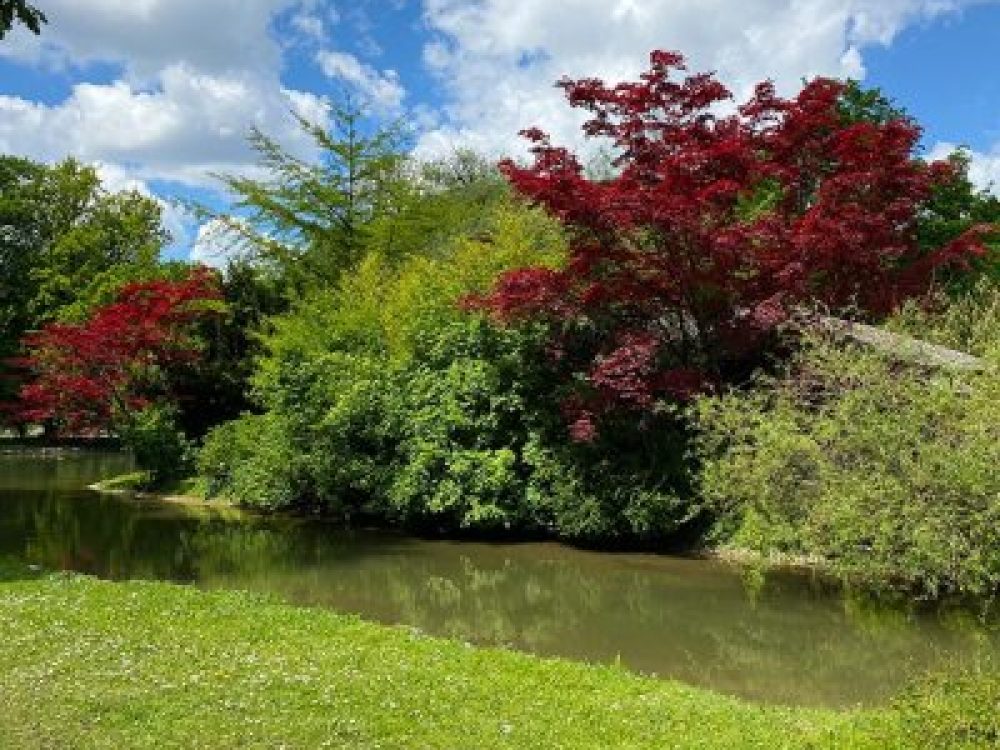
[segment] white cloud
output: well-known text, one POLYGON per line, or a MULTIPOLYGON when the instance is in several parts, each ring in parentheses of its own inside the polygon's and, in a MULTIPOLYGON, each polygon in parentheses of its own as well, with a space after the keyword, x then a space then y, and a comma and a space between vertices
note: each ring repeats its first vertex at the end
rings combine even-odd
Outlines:
POLYGON ((55 160, 70 154, 83 160, 122 165, 136 178, 171 180, 194 185, 214 185, 210 172, 245 170, 254 158, 245 138, 252 124, 274 135, 298 153, 308 154, 312 146, 289 113, 294 111, 322 123, 326 109, 321 99, 309 93, 282 89, 277 81, 248 71, 215 75, 197 72, 180 63, 161 71, 156 89, 145 90, 121 80, 107 85, 78 84, 66 100, 53 106, 0 95, 0 151, 22 154, 36 159, 55 160))
POLYGON ((151 196, 151 192, 145 182, 136 178, 126 170, 114 164, 108 164, 97 162, 94 166, 105 190, 114 193, 128 191, 133 191, 145 196, 151 196))
POLYGON ((0 94, 0 150, 43 160, 55 160, 71 155, 85 161, 116 165, 138 180, 170 180, 189 185, 215 186, 209 172, 251 170, 254 156, 245 139, 252 125, 270 134, 299 156, 312 156, 315 144, 299 130, 293 112, 319 124, 326 121, 326 106, 321 96, 281 86, 282 40, 275 38, 272 24, 276 13, 288 11, 293 19, 332 17, 319 0, 47 0, 45 11, 50 21, 39 38, 22 31, 6 39, 0 53, 29 65, 79 67, 95 61, 121 65, 120 75, 112 83, 78 83, 64 101, 48 104, 0 94))
POLYGON ((291 26, 305 37, 317 41, 325 41, 327 36, 325 23, 322 17, 314 13, 305 12, 301 12, 292 17, 291 26))
POLYGON ((544 3, 533 0, 424 0, 424 20, 435 36, 424 48, 424 63, 450 94, 444 125, 425 134, 418 149, 434 154, 459 142, 494 152, 521 153, 523 147, 516 134, 521 128, 537 125, 550 132, 556 141, 578 146, 580 114, 571 111, 553 83, 564 75, 619 81, 634 78, 647 64, 649 50, 674 48, 686 54, 691 70, 713 70, 743 99, 758 81, 771 77, 781 91, 789 93, 806 77, 821 75, 861 77, 865 73, 862 53, 866 45, 887 44, 907 25, 955 11, 980 0, 742 0, 577 0, 544 3))
POLYGON ((977 152, 972 152, 969 174, 971 181, 980 188, 989 190, 1000 198, 1000 144, 988 154, 977 152))
POLYGON ((858 80, 864 79, 866 71, 861 52, 857 46, 852 45, 845 51, 840 60, 840 66, 844 76, 858 80))
MULTIPOLYGON (((989 153, 965 149, 970 158, 969 173, 970 181, 978 188, 990 191, 1000 198, 1000 143, 997 143, 989 153)), ((931 149, 928 155, 930 159, 943 159, 962 147, 952 143, 940 142, 931 149)))
POLYGON ((424 45, 422 55, 424 64, 433 72, 440 72, 447 69, 450 59, 450 54, 446 45, 439 41, 435 40, 424 45))
POLYGON ((153 80, 165 68, 180 63, 206 73, 254 70, 261 72, 273 71, 280 62, 280 47, 268 32, 273 14, 299 5, 298 0, 46 0, 43 7, 50 22, 40 37, 21 31, 11 45, 0 46, 0 54, 52 65, 78 65, 93 61, 116 62, 124 66, 127 78, 135 83, 153 80))
POLYGON ((397 110, 401 105, 406 93, 399 80, 398 74, 393 69, 379 71, 350 54, 337 51, 323 50, 317 54, 316 60, 324 74, 331 78, 342 80, 356 89, 370 104, 383 111, 397 110))
POLYGON ((212 219, 199 226, 191 251, 190 259, 194 262, 222 269, 226 268, 230 262, 246 256, 247 252, 246 244, 242 239, 239 234, 223 221, 218 219, 212 219))

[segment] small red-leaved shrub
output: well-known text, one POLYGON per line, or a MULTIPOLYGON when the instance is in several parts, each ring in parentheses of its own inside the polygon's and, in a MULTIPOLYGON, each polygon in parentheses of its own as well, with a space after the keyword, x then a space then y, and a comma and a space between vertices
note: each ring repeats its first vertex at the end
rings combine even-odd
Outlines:
POLYGON ((51 324, 25 338, 23 342, 28 354, 19 364, 29 372, 28 383, 21 389, 17 416, 24 423, 48 423, 67 433, 113 429, 116 420, 140 410, 165 393, 164 371, 168 366, 196 361, 201 350, 192 335, 193 323, 214 311, 213 303, 221 298, 217 275, 205 268, 196 268, 182 281, 157 280, 123 286, 113 303, 98 308, 81 324, 51 324))

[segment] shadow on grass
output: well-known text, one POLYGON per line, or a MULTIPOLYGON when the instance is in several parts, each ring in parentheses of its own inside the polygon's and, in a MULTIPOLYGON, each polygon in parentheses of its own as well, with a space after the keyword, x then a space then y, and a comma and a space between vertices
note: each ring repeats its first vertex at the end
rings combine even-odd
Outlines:
POLYGON ((29 565, 20 560, 10 557, 0 556, 0 583, 24 580, 33 580, 43 577, 47 572, 38 566, 29 565))

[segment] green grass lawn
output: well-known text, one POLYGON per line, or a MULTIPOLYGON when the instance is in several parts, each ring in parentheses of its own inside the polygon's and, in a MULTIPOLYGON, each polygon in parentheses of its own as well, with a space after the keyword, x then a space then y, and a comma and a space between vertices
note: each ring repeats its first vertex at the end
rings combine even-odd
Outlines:
POLYGON ((292 607, 246 593, 212 592, 160 583, 110 583, 77 576, 33 577, 0 569, 0 587, 0 748, 547 748, 702 748, 911 747, 902 735, 903 715, 895 710, 853 713, 760 706, 676 683, 637 676, 622 670, 466 646, 319 610, 292 607))

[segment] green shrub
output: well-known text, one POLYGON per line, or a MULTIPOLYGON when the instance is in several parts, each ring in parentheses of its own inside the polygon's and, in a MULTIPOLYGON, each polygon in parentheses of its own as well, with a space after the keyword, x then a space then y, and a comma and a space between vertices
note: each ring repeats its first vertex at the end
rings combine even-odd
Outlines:
POLYGON ((133 415, 121 429, 121 438, 124 445, 132 451, 137 466, 149 473, 149 483, 152 488, 156 488, 190 472, 192 447, 177 425, 176 410, 171 407, 162 405, 152 405, 133 415))
POLYGON ((532 520, 523 505, 525 472, 519 454, 531 428, 532 415, 526 404, 531 395, 517 367, 519 341, 516 335, 491 328, 481 320, 469 319, 436 331, 437 337, 427 351, 419 351, 397 377, 394 392, 384 405, 391 411, 386 419, 397 426, 398 434, 394 468, 384 499, 388 516, 407 524, 426 524, 453 529, 497 529, 528 526, 532 520))
POLYGON ((1000 362, 1000 286, 996 281, 983 277, 967 292, 954 299, 949 300, 941 299, 933 306, 922 305, 912 301, 906 304, 900 312, 889 321, 887 327, 898 332, 907 333, 943 346, 1000 362))
POLYGON ((701 400, 695 415, 701 429, 698 448, 703 460, 700 481, 705 502, 718 517, 714 539, 723 544, 752 549, 766 555, 781 553, 819 558, 845 576, 874 586, 896 585, 934 594, 946 592, 987 593, 1000 587, 1000 377, 995 369, 980 373, 925 372, 889 362, 875 353, 814 341, 791 364, 784 378, 761 382, 754 391, 701 400))
POLYGON ((209 435, 199 464, 215 491, 244 503, 271 508, 305 504, 346 516, 359 514, 382 522, 437 531, 540 533, 587 541, 658 540, 671 534, 691 516, 682 433, 673 417, 642 431, 628 425, 606 431, 597 445, 570 445, 559 405, 562 399, 548 372, 541 331, 531 328, 500 328, 460 307, 466 294, 486 291, 501 270, 526 263, 556 265, 564 255, 564 240, 549 218, 532 209, 510 205, 495 212, 488 237, 456 239, 436 257, 413 257, 396 266, 374 254, 364 259, 335 292, 312 296, 289 314, 276 319, 253 382, 265 416, 247 417, 209 435))
POLYGON ((305 493, 301 458, 295 450, 295 442, 286 422, 280 415, 270 413, 263 415, 248 415, 213 429, 206 438, 197 458, 198 471, 207 481, 208 497, 221 496, 249 506, 265 509, 274 509, 288 507, 298 502, 305 493))
POLYGON ((687 474, 669 456, 683 456, 683 448, 667 445, 679 433, 665 422, 647 430, 611 430, 593 445, 570 444, 559 407, 560 397, 547 374, 541 330, 496 328, 479 319, 470 318, 439 330, 416 348, 409 366, 399 372, 388 406, 394 411, 391 421, 400 431, 386 496, 386 517, 399 522, 455 530, 495 531, 511 529, 594 543, 616 543, 631 540, 656 541, 672 535, 689 517, 690 495, 681 491, 687 474))

